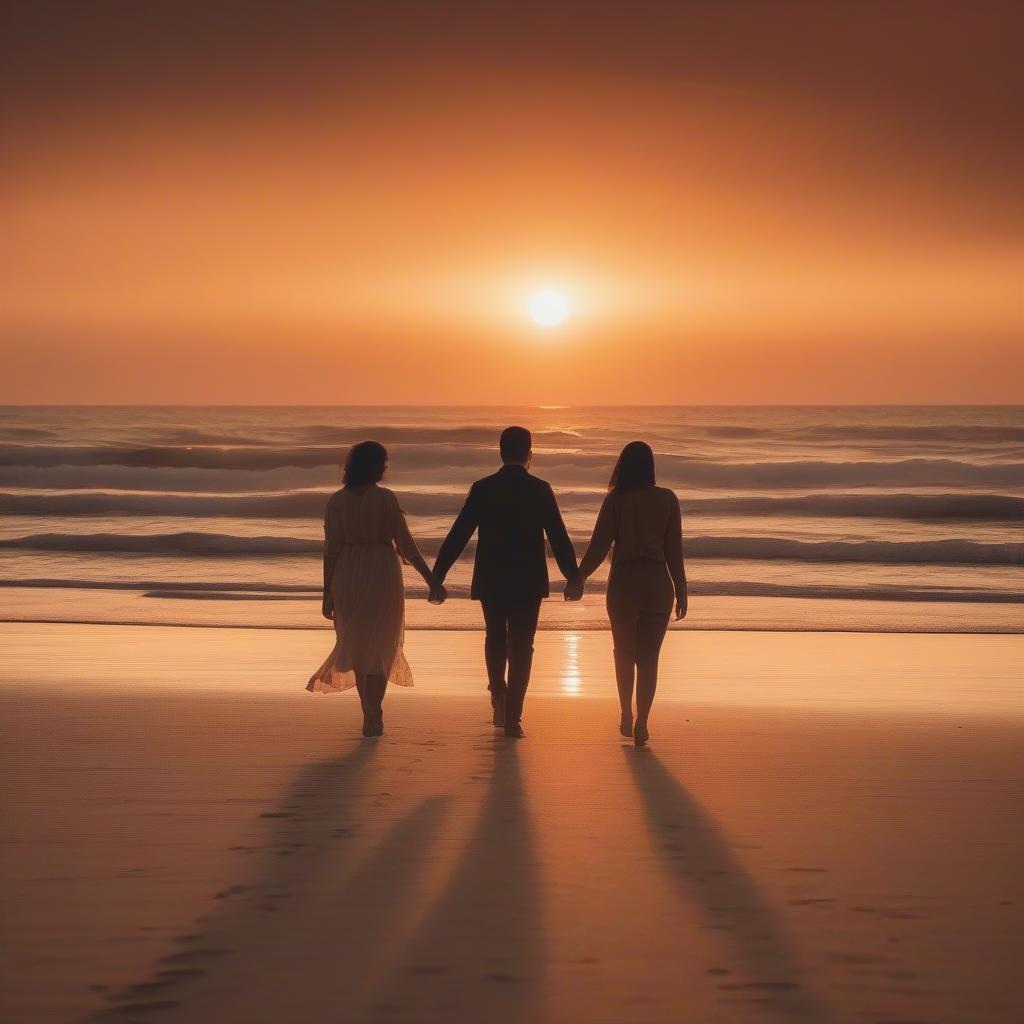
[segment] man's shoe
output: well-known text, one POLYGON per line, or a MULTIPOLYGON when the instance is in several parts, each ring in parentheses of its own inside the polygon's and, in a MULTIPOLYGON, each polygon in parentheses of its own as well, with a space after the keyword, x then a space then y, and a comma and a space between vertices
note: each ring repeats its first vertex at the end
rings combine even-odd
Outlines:
POLYGON ((521 724, 519 723, 511 723, 504 726, 504 736, 511 738, 524 738, 525 734, 521 724))
POLYGON ((492 698, 492 704, 493 714, 492 718, 493 726, 497 728, 503 728, 505 725, 505 709, 506 699, 503 694, 492 698))

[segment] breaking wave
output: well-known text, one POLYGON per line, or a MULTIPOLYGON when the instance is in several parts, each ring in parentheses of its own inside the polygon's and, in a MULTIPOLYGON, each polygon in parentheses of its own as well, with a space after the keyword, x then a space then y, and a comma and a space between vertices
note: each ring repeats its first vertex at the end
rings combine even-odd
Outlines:
MULTIPOLYGON (((698 559, 773 560, 845 563, 1014 565, 1024 565, 1024 546, 1011 543, 990 543, 963 539, 888 541, 804 541, 767 537, 724 537, 698 536, 684 540, 685 556, 698 559)), ((108 533, 78 534, 44 533, 0 540, 0 548, 60 552, 107 552, 201 556, 275 556, 320 554, 323 545, 319 538, 268 536, 240 536, 220 533, 182 532, 165 534, 120 534, 108 533)), ((422 546, 426 553, 433 553, 439 542, 429 538, 422 546)))
MULTIPOLYGON (((232 494, 108 491, 89 491, 18 493, 0 492, 0 515, 90 516, 95 515, 196 516, 255 518, 321 518, 331 490, 304 489, 269 493, 232 494)), ((866 517, 917 520, 954 519, 1012 522, 1024 519, 1024 497, 994 493, 927 493, 821 493, 777 497, 754 495, 681 499, 684 514, 763 515, 805 517, 866 517)), ((466 491, 396 490, 403 508, 411 515, 453 515, 461 508, 466 491)), ((558 490, 558 496, 564 508, 598 505, 604 495, 600 488, 558 490)))
MULTIPOLYGON (((949 486, 1024 487, 1024 462, 1012 461, 990 463, 944 458, 914 458, 893 460, 749 462, 712 461, 685 455, 659 454, 659 478, 668 485, 743 488, 781 488, 949 486)), ((260 471, 337 467, 341 455, 338 446, 221 447, 181 446, 134 448, 104 446, 0 445, 0 467, 118 466, 157 469, 260 471)), ((492 448, 417 443, 393 450, 392 464, 403 472, 451 467, 471 468, 483 475, 496 464, 492 448)), ((535 461, 538 471, 555 479, 578 479, 581 471, 595 480, 606 477, 615 457, 607 452, 539 453, 535 461)))

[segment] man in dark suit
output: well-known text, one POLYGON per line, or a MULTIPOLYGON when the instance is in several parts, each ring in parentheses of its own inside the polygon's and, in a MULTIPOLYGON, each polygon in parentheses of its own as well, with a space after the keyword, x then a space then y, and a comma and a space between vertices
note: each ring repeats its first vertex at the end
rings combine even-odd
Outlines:
POLYGON ((550 595, 544 536, 548 539, 557 564, 567 580, 576 581, 578 574, 576 555, 549 484, 527 472, 532 456, 532 436, 524 427, 512 426, 501 432, 500 449, 503 466, 498 472, 474 483, 462 509, 440 549, 433 570, 438 588, 475 531, 479 531, 470 597, 481 601, 486 630, 485 654, 495 726, 503 726, 507 736, 522 737, 521 716, 532 664, 533 648, 541 601, 550 595))

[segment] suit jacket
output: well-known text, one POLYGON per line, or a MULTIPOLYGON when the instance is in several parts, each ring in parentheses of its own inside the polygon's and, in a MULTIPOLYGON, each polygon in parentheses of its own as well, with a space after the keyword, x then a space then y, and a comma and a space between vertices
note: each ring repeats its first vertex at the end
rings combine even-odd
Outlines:
POLYGON ((578 570, 575 551, 564 524, 552 489, 548 483, 532 475, 522 466, 506 464, 496 473, 473 484, 463 507, 439 551, 434 568, 437 581, 441 583, 475 531, 479 531, 470 597, 483 601, 513 604, 542 599, 550 595, 544 538, 546 534, 558 566, 567 579, 576 579, 578 570))

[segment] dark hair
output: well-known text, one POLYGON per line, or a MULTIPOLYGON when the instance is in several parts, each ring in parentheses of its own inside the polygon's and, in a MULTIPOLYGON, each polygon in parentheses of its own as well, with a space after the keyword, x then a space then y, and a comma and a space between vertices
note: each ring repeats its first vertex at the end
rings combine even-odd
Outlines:
POLYGON ((500 452, 503 462, 525 462, 531 453, 532 445, 532 435, 528 429, 518 426, 510 426, 505 429, 500 436, 500 452))
POLYGON ((343 473, 343 482, 345 487, 354 487, 376 483, 382 479, 387 465, 388 455, 386 448, 378 442, 370 440, 357 443, 351 447, 345 458, 343 473))
POLYGON ((609 483, 609 492, 620 493, 656 486, 654 455, 651 447, 643 441, 631 441, 623 448, 613 470, 609 483))

